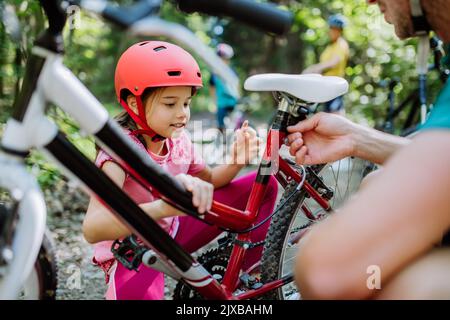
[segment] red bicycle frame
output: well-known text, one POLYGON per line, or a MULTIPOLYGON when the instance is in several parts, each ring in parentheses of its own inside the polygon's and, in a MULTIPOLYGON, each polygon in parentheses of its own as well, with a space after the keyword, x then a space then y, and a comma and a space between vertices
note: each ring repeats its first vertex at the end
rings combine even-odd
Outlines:
MULTIPOLYGON (((273 175, 284 185, 292 179, 299 183, 302 181, 302 176, 287 163, 284 159, 279 156, 279 150, 285 140, 286 134, 277 130, 271 129, 268 134, 266 147, 246 207, 244 211, 235 209, 214 200, 211 211, 206 213, 204 219, 214 225, 238 231, 246 229, 255 224, 258 216, 258 212, 265 194, 270 175, 273 175), (262 172, 270 167, 271 173, 262 172), (280 175, 280 172, 284 174, 285 178, 280 175), (280 179, 284 179, 287 181, 280 181, 280 179)), ((231 295, 239 286, 239 275, 243 264, 246 249, 241 244, 250 242, 250 232, 238 234, 236 239, 238 244, 234 244, 226 271, 221 286, 223 299, 223 293, 227 299, 235 299, 239 300, 253 298, 284 285, 292 281, 292 276, 290 275, 264 285, 257 289, 251 290, 236 296, 231 295)), ((330 210, 330 204, 305 180, 303 186, 308 194, 326 211, 330 210)), ((218 289, 217 285, 212 283, 198 290, 204 297, 217 297, 218 289)), ((309 212, 306 207, 304 212, 309 212)))

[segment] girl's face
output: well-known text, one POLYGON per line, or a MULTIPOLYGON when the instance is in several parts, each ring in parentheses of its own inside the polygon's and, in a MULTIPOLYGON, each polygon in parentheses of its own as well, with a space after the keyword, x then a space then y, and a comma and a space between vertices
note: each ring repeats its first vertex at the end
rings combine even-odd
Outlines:
POLYGON ((162 88, 152 93, 145 103, 145 108, 147 124, 157 133, 162 136, 168 138, 175 138, 184 130, 190 118, 190 104, 192 97, 192 88, 187 86, 183 87, 170 87, 162 88))
POLYGON ((156 96, 148 98, 145 106, 147 123, 153 130, 162 136, 168 138, 175 138, 184 130, 190 118, 190 104, 192 97, 192 87, 168 87, 166 88, 162 88, 160 92, 156 92, 156 96))

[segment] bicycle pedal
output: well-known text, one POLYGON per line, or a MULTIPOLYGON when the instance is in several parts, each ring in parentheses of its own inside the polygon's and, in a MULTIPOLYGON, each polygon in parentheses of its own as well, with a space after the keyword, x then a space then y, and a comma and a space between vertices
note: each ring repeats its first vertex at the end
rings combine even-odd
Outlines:
POLYGON ((121 240, 115 240, 111 247, 111 251, 113 254, 115 259, 119 261, 126 269, 131 270, 138 271, 138 267, 139 267, 142 261, 142 256, 149 250, 144 246, 139 244, 137 238, 133 235, 132 235, 120 241, 121 240))

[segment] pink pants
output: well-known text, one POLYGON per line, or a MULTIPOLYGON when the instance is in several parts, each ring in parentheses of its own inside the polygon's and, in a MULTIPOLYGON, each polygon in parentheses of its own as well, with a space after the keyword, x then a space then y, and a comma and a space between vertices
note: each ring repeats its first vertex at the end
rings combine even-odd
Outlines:
MULTIPOLYGON (((127 270, 121 263, 116 263, 111 272, 110 280, 106 295, 106 299, 118 300, 160 300, 164 298, 164 277, 162 273, 142 265, 139 267, 138 272, 127 270)), ((218 236, 222 231, 216 227, 208 225, 190 216, 184 216, 179 218, 180 224, 175 240, 184 248, 191 253, 197 250, 210 242, 218 236)), ((253 172, 234 180, 230 183, 214 192, 214 200, 244 211, 253 184, 257 172, 253 172)), ((271 176, 265 196, 260 209, 257 221, 261 221, 273 212, 276 199, 278 186, 275 178, 271 176)), ((243 268, 244 270, 255 264, 260 258, 264 247, 258 246, 247 251, 243 268)), ((270 219, 260 227, 251 232, 251 241, 256 242, 264 239, 270 224, 270 219)))

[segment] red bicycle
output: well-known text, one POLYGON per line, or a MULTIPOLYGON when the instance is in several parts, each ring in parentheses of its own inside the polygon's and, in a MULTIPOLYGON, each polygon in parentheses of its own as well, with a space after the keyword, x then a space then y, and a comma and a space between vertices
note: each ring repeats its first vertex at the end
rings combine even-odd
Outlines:
POLYGON ((204 221, 228 231, 228 235, 218 240, 218 246, 201 255, 197 260, 211 275, 213 279, 220 281, 220 287, 212 286, 212 278, 203 278, 196 282, 188 280, 160 261, 154 251, 148 251, 137 243, 133 237, 122 242, 118 242, 113 246, 115 252, 132 253, 133 257, 117 254, 116 257, 125 265, 137 267, 141 261, 148 266, 159 270, 180 281, 175 288, 173 299, 219 298, 224 299, 248 299, 262 297, 269 299, 288 299, 296 294, 297 290, 292 283, 292 261, 297 250, 297 245, 307 228, 328 214, 351 194, 360 183, 364 166, 363 162, 356 159, 348 158, 336 163, 307 167, 297 166, 283 148, 288 126, 306 118, 314 104, 330 99, 347 91, 347 83, 340 78, 311 76, 305 75, 297 76, 278 74, 274 75, 267 74, 250 77, 245 84, 248 90, 262 91, 273 90, 278 104, 278 109, 267 138, 265 151, 245 210, 241 211, 217 202, 213 203, 212 209, 203 216, 204 221), (285 190, 275 211, 267 218, 257 224, 258 209, 261 205, 270 175, 274 175, 285 190), (262 260, 247 270, 242 269, 246 249, 260 245, 264 246, 262 260), (270 218, 272 218, 269 230, 265 240, 259 243, 251 243, 249 233, 266 222, 270 218), (293 87, 285 86, 286 81, 293 83, 293 87), (260 274, 260 278, 253 275, 260 274))
MULTIPOLYGON (((49 28, 37 41, 28 61, 24 84, 14 107, 14 112, 4 131, 0 161, 0 185, 14 192, 20 205, 5 213, 11 223, 4 223, 0 237, 9 241, 0 242, 0 247, 17 243, 8 261, 0 261, 0 266, 7 269, 6 276, 0 277, 0 297, 14 297, 32 268, 42 240, 46 213, 43 198, 35 180, 25 169, 24 160, 30 148, 35 147, 43 149, 95 193, 119 220, 145 243, 139 247, 132 237, 117 243, 112 248, 118 258, 126 265, 134 267, 141 262, 182 281, 179 290, 181 298, 200 297, 211 299, 288 298, 297 292, 292 283, 292 258, 304 229, 327 214, 350 194, 353 187, 359 184, 358 175, 353 175, 359 168, 356 159, 349 159, 347 164, 338 163, 308 167, 298 166, 287 155, 283 155, 283 148, 288 126, 306 118, 312 105, 328 101, 344 94, 348 88, 347 82, 341 78, 310 75, 289 75, 275 74, 257 75, 246 80, 246 90, 273 92, 278 104, 278 110, 267 138, 266 148, 245 210, 238 210, 215 201, 210 212, 200 216, 192 203, 192 194, 133 144, 81 82, 62 65, 62 50, 61 35, 66 16, 58 8, 58 0, 46 1, 40 0, 49 20, 49 28), (198 261, 178 244, 102 171, 84 156, 44 115, 46 102, 53 102, 70 114, 78 121, 83 131, 96 137, 98 143, 110 154, 115 156, 133 177, 146 188, 150 188, 166 201, 189 215, 229 232, 230 240, 217 248, 216 253, 198 261), (267 219, 272 218, 269 231, 264 243, 250 244, 249 232, 264 222, 256 224, 259 209, 265 194, 270 175, 274 175, 285 190, 277 209, 267 219), (245 251, 256 244, 265 246, 259 266, 261 278, 253 278, 250 270, 241 270, 245 251), (341 179, 339 175, 345 171, 348 179, 341 179)), ((274 32, 284 33, 292 21, 291 14, 264 3, 241 0, 234 1, 230 16, 251 17, 251 23, 264 25, 274 32)), ((103 15, 113 21, 123 16, 119 11, 104 10, 103 15)), ((217 9, 218 2, 202 1, 203 11, 208 11, 208 4, 217 9)))

